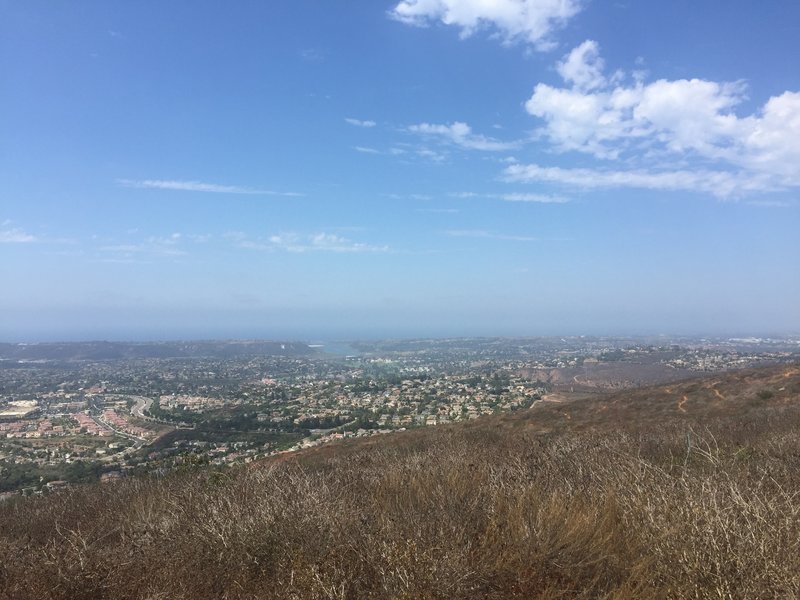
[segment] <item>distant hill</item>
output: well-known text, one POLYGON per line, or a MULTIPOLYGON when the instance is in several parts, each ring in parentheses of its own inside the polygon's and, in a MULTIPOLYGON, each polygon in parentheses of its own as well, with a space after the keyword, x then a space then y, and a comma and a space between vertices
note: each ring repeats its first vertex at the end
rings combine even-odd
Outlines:
POLYGON ((91 342, 19 344, 0 343, 0 359, 22 361, 58 360, 60 361, 165 358, 230 358, 244 356, 270 355, 309 356, 317 351, 304 343, 272 341, 226 341, 150 342, 144 343, 95 341, 91 342))
MULTIPOLYGON (((636 388, 605 395, 596 395, 584 401, 570 402, 542 402, 534 411, 499 417, 501 422, 519 421, 532 429, 544 431, 584 430, 607 431, 621 428, 635 430, 652 423, 677 425, 691 423, 702 423, 717 419, 734 419, 739 421, 762 417, 766 414, 796 407, 800 393, 800 366, 791 364, 710 374, 668 384, 636 388)), ((564 399, 555 394, 554 400, 564 399)))
POLYGON ((0 598, 443 598, 645 598, 797 598, 800 592, 800 364, 734 372, 577 400, 555 395, 529 409, 459 424, 431 427, 333 444, 239 468, 220 471, 202 470, 65 490, 44 498, 0 503, 0 598))

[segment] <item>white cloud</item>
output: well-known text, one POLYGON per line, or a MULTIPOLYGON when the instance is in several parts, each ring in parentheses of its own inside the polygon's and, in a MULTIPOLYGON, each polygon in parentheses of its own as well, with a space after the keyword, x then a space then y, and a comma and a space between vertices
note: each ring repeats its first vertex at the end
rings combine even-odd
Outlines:
POLYGON ((196 243, 204 243, 208 242, 212 240, 213 236, 209 234, 188 234, 184 237, 196 243))
POLYGON ((29 244, 33 243, 42 244, 63 244, 72 245, 78 242, 74 239, 63 237, 52 237, 32 234, 18 227, 12 227, 13 222, 10 220, 5 220, 0 226, 0 244, 29 244))
POLYGON ((382 196, 389 198, 393 200, 407 200, 428 201, 433 199, 434 197, 430 195, 426 194, 414 193, 407 194, 389 193, 383 193, 382 196))
POLYGON ((170 258, 177 258, 189 255, 188 251, 184 249, 187 242, 196 243, 205 243, 212 237, 208 235, 191 234, 187 235, 178 232, 163 236, 150 236, 141 240, 130 243, 114 244, 109 244, 98 247, 99 251, 107 255, 100 258, 101 262, 139 263, 143 259, 170 258))
POLYGON ((507 193, 499 196, 499 198, 505 201, 512 202, 539 203, 550 203, 561 204, 569 202, 569 200, 561 196, 531 193, 507 193))
POLYGON ((372 120, 361 120, 354 118, 344 118, 345 122, 351 125, 359 127, 367 128, 371 128, 376 126, 376 122, 372 120))
POLYGON ((378 150, 370 147, 356 146, 354 148, 357 152, 371 154, 380 154, 382 153, 378 150))
POLYGON ((617 188, 635 188, 672 191, 696 191, 711 194, 722 198, 726 198, 745 193, 772 189, 767 177, 721 171, 699 170, 671 170, 663 171, 641 170, 618 170, 575 168, 545 167, 534 164, 509 166, 504 170, 505 180, 513 182, 547 182, 588 189, 617 188))
MULTIPOLYGON (((29 234, 18 228, 12 228, 0 230, 0 243, 31 243, 39 241, 36 236, 29 234)), ((6 221, 3 225, 7 225, 10 222, 6 221)))
POLYGON ((538 238, 530 236, 514 235, 503 234, 485 230, 448 230, 443 233, 450 237, 463 237, 515 241, 529 242, 538 241, 538 238))
POLYGON ((304 60, 310 62, 323 62, 327 57, 327 51, 321 49, 315 48, 307 48, 300 51, 300 57, 304 60))
MULTIPOLYGON (((702 162, 698 170, 675 169, 671 172, 637 172, 600 175, 600 180, 606 182, 618 177, 629 183, 640 181, 644 186, 665 189, 689 189, 688 180, 696 180, 704 190, 710 186, 701 179, 710 173, 716 180, 732 182, 745 188, 726 186, 711 193, 722 197, 733 196, 752 188, 762 191, 800 187, 800 92, 787 92, 771 98, 754 114, 739 117, 734 110, 745 98, 746 86, 741 82, 717 82, 699 79, 659 80, 647 84, 636 78, 628 85, 620 83, 624 76, 617 74, 609 79, 603 75, 603 65, 596 42, 589 40, 573 50, 558 65, 558 71, 569 87, 560 88, 540 83, 526 104, 527 112, 545 121, 541 134, 549 140, 557 151, 578 151, 602 159, 628 158, 640 165, 679 163, 688 159, 702 162)), ((531 165, 538 178, 543 174, 539 166, 531 165)), ((573 178, 579 178, 579 171, 573 170, 573 178)), ((519 170, 512 165, 511 174, 519 170)))
POLYGON ((447 157, 446 154, 440 153, 424 147, 416 150, 416 154, 421 157, 431 160, 435 162, 441 162, 445 161, 447 157))
POLYGON ((432 22, 440 22, 446 25, 453 25, 460 28, 462 37, 467 37, 481 29, 489 29, 495 32, 505 43, 526 42, 533 44, 538 50, 546 50, 553 47, 551 34, 579 12, 582 7, 582 2, 575 0, 402 0, 390 12, 390 16, 399 21, 410 25, 425 26, 432 22))
POLYGON ((347 238, 334 234, 323 232, 307 235, 303 235, 293 232, 282 233, 269 236, 266 240, 260 239, 253 240, 238 232, 234 232, 229 238, 233 240, 238 247, 255 250, 261 250, 274 251, 279 250, 294 253, 321 252, 346 253, 365 253, 388 252, 389 246, 379 246, 353 241, 347 238))
POLYGON ((388 252, 388 246, 376 246, 364 243, 354 242, 344 237, 328 233, 318 233, 303 237, 295 234, 283 234, 269 237, 269 241, 277 247, 290 252, 297 252, 320 251, 340 253, 379 252, 388 252))
POLYGON ((287 196, 294 197, 303 195, 295 192, 280 192, 269 190, 263 190, 244 187, 218 184, 197 181, 175 180, 138 180, 120 179, 116 181, 121 185, 126 187, 197 192, 210 193, 287 196))
MULTIPOLYGON (((563 196, 533 193, 494 193, 480 194, 473 192, 452 192, 447 194, 450 197, 462 199, 481 198, 498 199, 510 202, 541 203, 549 203, 562 204, 570 201, 563 196)), ((507 176, 506 179, 511 179, 507 176)))
POLYGON ((112 259, 124 259, 126 260, 141 256, 169 258, 175 258, 188 255, 188 252, 178 247, 181 242, 181 234, 175 233, 168 236, 162 237, 158 237, 152 236, 138 243, 120 244, 113 244, 100 247, 99 250, 113 255, 112 259))
POLYGON ((521 142, 503 142, 478 134, 473 133, 471 128, 468 124, 457 121, 448 125, 423 123, 410 126, 408 130, 413 133, 429 137, 435 137, 463 148, 486 151, 503 151, 518 147, 521 142))
POLYGON ((570 52, 557 66, 557 71, 565 81, 572 83, 577 89, 588 90, 603 86, 606 82, 603 72, 605 62, 600 58, 598 44, 592 40, 587 40, 570 52))

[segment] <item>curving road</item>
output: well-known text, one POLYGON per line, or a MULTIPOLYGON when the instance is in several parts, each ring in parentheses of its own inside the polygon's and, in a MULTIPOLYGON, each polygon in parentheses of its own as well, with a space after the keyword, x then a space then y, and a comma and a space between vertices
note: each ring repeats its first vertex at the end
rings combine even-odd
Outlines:
POLYGON ((131 409, 131 415, 138 418, 145 419, 151 419, 145 415, 145 412, 149 410, 153 402, 151 398, 142 397, 138 396, 131 396, 131 398, 135 400, 135 403, 131 409))

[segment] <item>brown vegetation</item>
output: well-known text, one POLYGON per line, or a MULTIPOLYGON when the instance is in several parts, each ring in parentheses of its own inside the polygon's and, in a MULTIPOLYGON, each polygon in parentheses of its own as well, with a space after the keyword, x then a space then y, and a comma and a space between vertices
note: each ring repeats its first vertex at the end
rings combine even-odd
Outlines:
POLYGON ((582 403, 541 405, 527 412, 450 427, 429 428, 360 443, 332 446, 288 460, 220 473, 208 471, 79 488, 45 498, 15 502, 0 509, 0 598, 705 598, 798 597, 800 585, 800 372, 785 375, 786 368, 760 370, 636 391, 582 403))

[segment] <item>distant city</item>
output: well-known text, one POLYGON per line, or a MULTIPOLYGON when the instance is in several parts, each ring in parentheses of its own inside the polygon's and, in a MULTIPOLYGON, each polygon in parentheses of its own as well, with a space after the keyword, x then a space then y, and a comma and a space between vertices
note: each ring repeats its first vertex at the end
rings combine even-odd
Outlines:
POLYGON ((590 337, 424 339, 322 343, 255 341, 128 343, 112 342, 0 344, 0 493, 4 499, 17 495, 46 494, 55 489, 98 480, 108 482, 135 475, 157 475, 204 465, 221 468, 350 438, 389 434, 410 428, 443 425, 507 411, 535 408, 538 403, 560 402, 633 387, 679 380, 695 375, 800 360, 799 336, 768 338, 636 338, 590 337))

